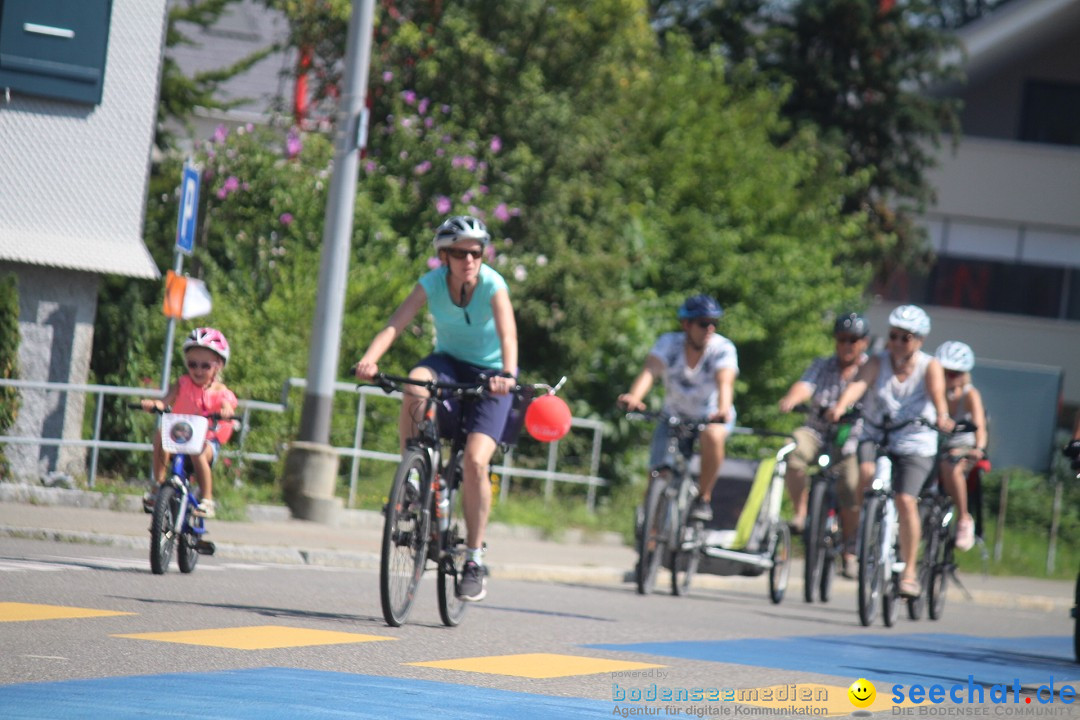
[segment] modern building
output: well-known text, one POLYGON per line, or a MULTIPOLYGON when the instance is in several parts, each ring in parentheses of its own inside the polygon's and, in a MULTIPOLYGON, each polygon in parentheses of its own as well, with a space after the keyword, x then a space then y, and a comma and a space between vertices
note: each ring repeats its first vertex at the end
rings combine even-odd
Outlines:
POLYGON ((889 311, 901 301, 922 304, 932 315, 934 328, 927 344, 929 351, 948 338, 968 342, 980 358, 1063 368, 1064 374, 1062 423, 1070 420, 1080 401, 1080 87, 1080 0, 1013 0, 991 14, 958 31, 965 51, 966 84, 946 90, 963 101, 961 120, 963 133, 954 149, 946 138, 940 151, 939 166, 928 176, 937 193, 937 203, 924 217, 937 260, 928 274, 917 275, 899 269, 882 289, 869 315, 873 326, 883 329, 889 311))
MULTIPOLYGON (((77 3, 0 1, 0 271, 18 279, 21 379, 78 384, 87 382, 100 278, 106 275, 153 279, 160 275, 143 242, 144 215, 164 40, 166 0, 81 0, 77 3)), ((12 436, 80 438, 84 419, 83 394, 26 390, 12 436)), ((84 470, 84 449, 15 444, 4 448, 14 475, 33 479, 54 471, 76 475, 84 470)))

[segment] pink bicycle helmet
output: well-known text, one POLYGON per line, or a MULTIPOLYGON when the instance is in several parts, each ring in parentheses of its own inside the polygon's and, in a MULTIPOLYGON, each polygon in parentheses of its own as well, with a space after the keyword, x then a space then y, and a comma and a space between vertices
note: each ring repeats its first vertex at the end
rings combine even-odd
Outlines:
POLYGON ((221 357, 224 363, 228 363, 230 352, 229 344, 224 335, 217 329, 202 326, 191 331, 183 345, 184 352, 194 347, 201 347, 212 351, 221 357))

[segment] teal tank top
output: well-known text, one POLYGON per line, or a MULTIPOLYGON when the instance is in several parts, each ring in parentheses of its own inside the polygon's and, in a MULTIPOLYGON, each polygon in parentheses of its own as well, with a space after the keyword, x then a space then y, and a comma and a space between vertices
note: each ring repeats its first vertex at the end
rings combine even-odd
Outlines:
POLYGON ((448 354, 463 362, 486 368, 502 369, 502 349, 494 319, 492 299, 499 290, 507 290, 507 285, 503 277, 488 265, 484 263, 480 268, 477 285, 469 302, 464 308, 457 306, 450 296, 447 280, 448 268, 444 266, 435 269, 422 276, 419 281, 427 296, 428 308, 434 320, 436 336, 435 351, 448 354))

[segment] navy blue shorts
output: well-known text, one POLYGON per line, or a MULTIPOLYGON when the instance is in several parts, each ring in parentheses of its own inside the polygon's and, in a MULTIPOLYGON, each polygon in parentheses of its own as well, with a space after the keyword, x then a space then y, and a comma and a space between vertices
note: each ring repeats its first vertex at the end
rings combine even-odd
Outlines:
MULTIPOLYGON (((463 428, 466 433, 483 433, 498 442, 503 441, 504 430, 515 396, 511 393, 504 395, 486 394, 479 398, 464 401, 458 400, 445 401, 439 405, 438 416, 440 435, 445 438, 452 438, 457 427, 463 428)), ((439 382, 458 383, 476 382, 481 374, 490 376, 501 371, 496 369, 480 367, 463 362, 446 353, 433 353, 419 362, 416 366, 430 368, 439 382)))

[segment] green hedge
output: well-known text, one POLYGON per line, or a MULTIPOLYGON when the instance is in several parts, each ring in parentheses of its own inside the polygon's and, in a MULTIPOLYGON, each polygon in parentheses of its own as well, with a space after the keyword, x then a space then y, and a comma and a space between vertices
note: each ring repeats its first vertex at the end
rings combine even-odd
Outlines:
MULTIPOLYGON (((18 377, 18 351, 20 340, 18 324, 19 309, 17 279, 12 275, 2 275, 0 279, 0 378, 10 379, 18 377)), ((0 434, 5 433, 14 423, 19 406, 20 394, 13 388, 1 387, 0 392, 0 434)), ((0 445, 0 476, 7 474, 8 464, 0 445)))

